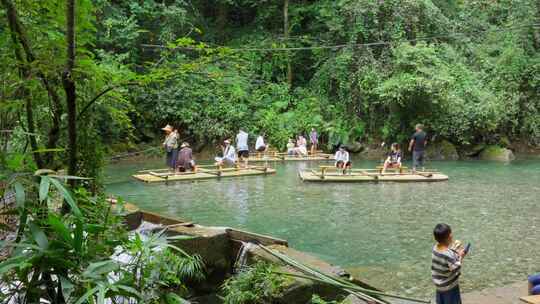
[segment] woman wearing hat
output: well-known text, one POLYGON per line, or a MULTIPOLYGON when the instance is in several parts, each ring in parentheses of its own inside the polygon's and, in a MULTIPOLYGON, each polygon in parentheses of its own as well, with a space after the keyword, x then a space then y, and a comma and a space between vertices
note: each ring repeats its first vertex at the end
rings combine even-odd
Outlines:
POLYGON ((190 147, 189 143, 185 142, 183 143, 182 143, 180 151, 179 151, 177 160, 176 164, 176 168, 178 172, 186 172, 187 170, 194 171, 195 171, 195 165, 194 161, 192 157, 192 150, 190 147))
POLYGON ((166 137, 163 143, 163 145, 166 151, 166 164, 169 168, 174 169, 176 165, 176 161, 178 150, 178 132, 171 126, 167 124, 162 130, 166 132, 166 137))

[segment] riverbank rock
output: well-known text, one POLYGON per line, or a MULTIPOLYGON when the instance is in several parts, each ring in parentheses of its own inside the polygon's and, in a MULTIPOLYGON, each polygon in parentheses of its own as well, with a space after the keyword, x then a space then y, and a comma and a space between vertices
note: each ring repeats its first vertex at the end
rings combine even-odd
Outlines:
POLYGON ((459 155, 455 146, 448 141, 444 140, 439 142, 435 142, 431 144, 428 144, 426 151, 426 155, 427 159, 432 160, 459 160, 459 155))
POLYGON ((343 304, 370 304, 364 300, 361 299, 354 295, 350 295, 344 299, 342 303, 343 304))
POLYGON ((480 152, 479 157, 480 160, 501 161, 507 162, 511 161, 515 159, 515 157, 512 151, 506 148, 503 148, 499 146, 488 146, 480 152))
POLYGON ((352 153, 359 153, 363 151, 364 149, 364 145, 363 145, 359 142, 354 142, 346 145, 349 152, 352 153))
POLYGON ((377 145, 378 146, 373 146, 365 147, 361 153, 359 154, 361 158, 368 160, 376 160, 380 161, 385 159, 388 152, 388 149, 377 145))

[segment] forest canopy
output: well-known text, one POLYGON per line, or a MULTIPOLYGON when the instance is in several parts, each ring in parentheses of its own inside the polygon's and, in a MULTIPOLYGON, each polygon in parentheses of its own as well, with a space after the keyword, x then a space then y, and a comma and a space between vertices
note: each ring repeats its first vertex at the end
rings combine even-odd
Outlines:
MULTIPOLYGON (((80 174, 93 175, 94 166, 83 164, 100 162, 105 148, 128 147, 159 138, 159 128, 166 124, 177 125, 183 138, 199 149, 213 144, 233 134, 241 127, 252 133, 264 133, 272 145, 283 148, 288 138, 316 127, 327 150, 341 143, 360 142, 368 144, 386 141, 405 142, 416 122, 426 125, 432 139, 448 141, 461 148, 481 143, 508 145, 514 143, 540 145, 540 2, 532 0, 477 1, 403 0, 228 0, 200 1, 177 0, 155 1, 77 0, 75 21, 76 57, 72 75, 76 84, 79 136, 80 174)), ((66 58, 65 1, 2 0, 0 54, 1 60, 1 130, 11 130, 11 149, 63 149, 68 143, 68 112, 62 87, 66 58), (15 9, 19 22, 10 27, 9 5, 15 9), (12 30, 22 28, 22 34, 12 30)), ((62 165, 62 152, 44 153, 42 161, 52 167, 62 165)))

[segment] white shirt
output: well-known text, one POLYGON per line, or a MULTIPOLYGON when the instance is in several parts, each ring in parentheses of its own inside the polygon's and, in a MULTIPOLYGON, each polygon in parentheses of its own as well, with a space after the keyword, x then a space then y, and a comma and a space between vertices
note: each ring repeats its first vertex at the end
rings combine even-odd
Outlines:
POLYGON ((258 136, 256 141, 255 148, 257 151, 260 147, 264 147, 265 145, 264 139, 263 136, 258 136))
POLYGON ((349 153, 346 151, 340 151, 338 150, 335 155, 335 160, 336 162, 343 161, 345 163, 349 162, 349 153))
POLYGON ((223 157, 224 158, 234 161, 236 158, 236 154, 235 149, 233 145, 230 145, 225 148, 225 149, 223 157))
POLYGON ((248 143, 248 133, 244 132, 245 131, 241 131, 237 134, 236 138, 236 142, 238 150, 239 151, 247 151, 249 150, 248 143))

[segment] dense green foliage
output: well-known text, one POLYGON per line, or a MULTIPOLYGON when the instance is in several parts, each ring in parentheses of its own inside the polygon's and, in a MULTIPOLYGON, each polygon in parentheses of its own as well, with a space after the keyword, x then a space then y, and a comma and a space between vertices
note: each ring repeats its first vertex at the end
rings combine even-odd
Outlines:
POLYGON ((223 302, 226 304, 244 304, 267 303, 273 303, 281 294, 284 290, 286 279, 282 276, 275 273, 277 266, 264 262, 258 262, 248 268, 243 270, 235 276, 225 281, 222 288, 224 293, 223 302))
POLYGON ((45 300, 51 303, 103 303, 107 300, 132 299, 137 303, 183 303, 182 297, 190 294, 184 282, 203 279, 204 270, 200 258, 190 256, 177 247, 170 245, 162 232, 143 236, 137 232, 130 237, 124 227, 122 216, 124 212, 122 204, 112 205, 102 197, 91 197, 83 188, 72 194, 58 178, 50 176, 37 176, 37 181, 19 176, 8 181, 8 188, 15 192, 17 201, 14 209, 5 211, 18 217, 18 226, 16 239, 1 245, 3 250, 12 250, 11 256, 0 263, 0 275, 3 287, 0 299, 3 303, 37 303, 45 300), (71 212, 62 212, 62 200, 69 204, 71 212))
POLYGON ((135 92, 134 106, 142 115, 142 125, 157 127, 167 122, 177 124, 185 137, 199 143, 211 142, 233 134, 241 126, 252 132, 265 132, 273 143, 282 147, 286 139, 315 125, 330 145, 353 140, 405 140, 414 124, 420 122, 426 124, 433 135, 461 146, 481 142, 498 143, 501 137, 510 136, 513 140, 538 144, 540 55, 540 9, 535 1, 401 1, 290 1, 288 39, 284 38, 281 1, 218 1, 216 5, 204 2, 171 1, 164 4, 145 0, 142 4, 109 4, 105 25, 121 20, 132 20, 120 33, 112 30, 105 49, 114 53, 123 52, 127 61, 139 63, 149 59, 173 70, 180 65, 205 63, 197 73, 180 73, 175 78, 135 92), (184 36, 213 45, 223 45, 233 50, 219 60, 209 61, 204 51, 173 47, 170 42, 184 36), (287 82, 287 65, 290 61, 294 80, 290 88, 287 82), (156 18, 163 20, 159 26, 152 22, 156 18), (281 48, 299 48, 307 49, 287 51, 281 48), (389 43, 361 45, 382 41, 389 43), (122 45, 109 41, 122 41, 122 45), (153 47, 161 44, 165 49, 153 47), (336 45, 340 47, 317 48, 336 45))
MULTIPOLYGON (((445 139, 459 146, 487 143, 508 146, 518 143, 540 144, 540 5, 534 0, 502 1, 447 1, 429 0, 413 1, 343 0, 289 1, 287 27, 284 31, 284 1, 235 0, 201 1, 176 0, 160 1, 150 0, 134 1, 85 0, 77 4, 76 28, 77 50, 75 74, 79 115, 78 170, 81 174, 97 177, 107 149, 127 149, 140 142, 150 142, 160 137, 159 128, 167 123, 179 126, 183 138, 199 149, 232 135, 242 126, 252 133, 264 133, 273 146, 284 147, 287 138, 316 126, 327 148, 348 142, 406 141, 415 123, 427 124, 431 139, 445 139)), ((47 150, 41 153, 46 167, 60 168, 65 165, 67 142, 65 104, 53 102, 51 90, 64 99, 60 84, 66 58, 64 30, 66 20, 63 2, 3 0, 14 4, 34 58, 28 60, 26 50, 12 36, 5 10, 0 16, 2 26, 0 48, 2 85, 0 89, 2 129, 17 132, 9 146, 1 145, 4 152, 32 148, 31 136, 36 136, 36 149, 62 149, 53 154, 47 150), (35 135, 20 135, 33 128, 35 135), (53 89, 48 91, 43 76, 53 89), (30 127, 29 115, 36 126, 30 127), (33 114, 26 109, 30 103, 33 114)))

